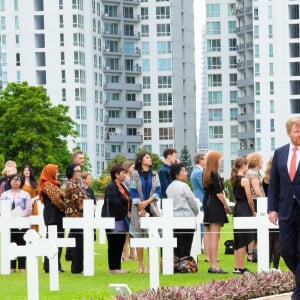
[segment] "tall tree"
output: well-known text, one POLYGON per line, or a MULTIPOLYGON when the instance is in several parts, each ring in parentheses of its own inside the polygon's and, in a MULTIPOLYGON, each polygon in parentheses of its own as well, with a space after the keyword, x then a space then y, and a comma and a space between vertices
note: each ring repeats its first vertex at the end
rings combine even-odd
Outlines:
POLYGON ((181 151, 180 158, 180 160, 184 165, 188 174, 188 177, 190 177, 193 168, 191 156, 186 145, 185 145, 181 151))
POLYGON ((47 163, 54 163, 64 168, 70 161, 71 155, 67 147, 67 142, 65 138, 69 136, 75 137, 76 133, 73 120, 67 115, 68 107, 63 105, 53 106, 43 87, 39 86, 29 86, 27 82, 21 83, 9 83, 6 89, 0 93, 0 151, 6 160, 12 159, 16 161, 19 167, 29 162, 35 169, 38 174, 47 163))

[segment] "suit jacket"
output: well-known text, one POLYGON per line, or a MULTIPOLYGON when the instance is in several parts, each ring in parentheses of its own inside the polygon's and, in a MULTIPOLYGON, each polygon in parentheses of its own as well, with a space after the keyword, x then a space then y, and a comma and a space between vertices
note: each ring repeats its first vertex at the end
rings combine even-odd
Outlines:
POLYGON ((192 185, 193 192, 194 194, 201 202, 202 204, 205 194, 205 193, 203 185, 203 169, 199 166, 194 166, 194 167, 190 177, 192 185))
POLYGON ((274 211, 278 212, 278 218, 283 221, 288 220, 291 215, 293 207, 295 200, 300 207, 300 168, 298 164, 296 172, 295 179, 291 182, 288 171, 287 164, 289 154, 289 150, 290 144, 287 144, 276 150, 275 151, 272 163, 270 178, 270 182, 268 190, 268 211, 274 211))

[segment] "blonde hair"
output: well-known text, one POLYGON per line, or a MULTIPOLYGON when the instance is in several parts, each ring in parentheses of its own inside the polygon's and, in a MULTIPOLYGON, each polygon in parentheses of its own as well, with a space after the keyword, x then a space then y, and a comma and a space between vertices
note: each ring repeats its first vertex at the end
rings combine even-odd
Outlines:
POLYGON ((219 174, 219 161, 222 156, 221 152, 214 150, 210 150, 206 155, 206 164, 203 173, 203 183, 204 187, 208 187, 211 183, 211 172, 215 172, 218 176, 219 174))
POLYGON ((129 169, 133 164, 134 166, 134 162, 130 160, 125 160, 127 161, 123 162, 122 166, 126 173, 128 173, 129 169))
POLYGON ((293 118, 289 118, 286 123, 286 128, 288 135, 291 131, 291 129, 293 125, 296 125, 296 127, 300 127, 300 117, 291 117, 293 118))
POLYGON ((260 162, 263 158, 262 154, 261 154, 257 152, 252 152, 254 153, 250 153, 247 157, 248 163, 249 164, 248 167, 250 169, 252 169, 258 166, 260 162))
POLYGON ((273 156, 268 160, 267 165, 265 171, 265 172, 263 180, 267 183, 271 182, 270 181, 270 173, 272 165, 273 156))
POLYGON ((2 172, 2 176, 6 178, 10 177, 12 175, 17 173, 17 169, 14 167, 5 167, 2 172))

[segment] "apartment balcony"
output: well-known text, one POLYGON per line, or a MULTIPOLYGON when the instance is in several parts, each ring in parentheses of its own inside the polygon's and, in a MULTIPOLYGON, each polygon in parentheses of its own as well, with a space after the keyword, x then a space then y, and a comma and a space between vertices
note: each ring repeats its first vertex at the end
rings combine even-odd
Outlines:
POLYGON ((124 118, 116 118, 106 117, 104 123, 106 125, 111 125, 109 126, 116 125, 124 125, 126 119, 124 118))
POLYGON ((128 4, 138 6, 140 4, 140 0, 123 0, 123 3, 127 5, 130 5, 128 4))
POLYGON ((140 32, 137 32, 132 35, 128 35, 124 34, 124 38, 129 39, 139 40, 140 38, 140 32))
POLYGON ((138 92, 142 91, 142 85, 140 84, 124 84, 124 89, 128 91, 138 91, 138 92))
POLYGON ((114 143, 123 143, 127 142, 134 143, 142 143, 143 139, 143 136, 139 134, 135 135, 124 135, 120 133, 107 133, 105 138, 105 142, 114 143))
POLYGON ((250 6, 246 7, 243 7, 236 9, 236 16, 238 17, 242 17, 246 14, 252 14, 252 7, 250 6))
POLYGON ((121 21, 121 16, 119 15, 113 15, 108 13, 102 12, 101 16, 104 21, 121 21))
POLYGON ((104 83, 104 89, 107 90, 123 90, 125 85, 122 83, 118 83, 106 82, 108 83, 104 83))
POLYGON ((110 3, 115 4, 120 3, 123 1, 121 0, 103 0, 101 1, 103 4, 110 3))
POLYGON ((110 100, 106 100, 104 106, 106 108, 123 108, 124 106, 124 102, 122 101, 110 100))
POLYGON ((254 95, 249 95, 251 96, 246 96, 238 97, 237 100, 237 104, 240 104, 238 105, 253 103, 254 101, 254 95))
POLYGON ((129 23, 136 23, 140 22, 140 15, 138 15, 131 17, 123 16, 123 18, 124 22, 129 23))
POLYGON ((126 124, 129 125, 142 126, 143 124, 143 119, 141 118, 126 118, 126 124))
POLYGON ((248 25, 237 27, 236 30, 237 35, 242 35, 253 31, 253 24, 248 24, 248 25))
POLYGON ((253 121, 254 118, 253 113, 243 113, 239 115, 238 114, 237 120, 238 122, 242 122, 253 121))
POLYGON ((122 54, 122 48, 116 49, 116 50, 108 48, 103 47, 102 50, 102 54, 105 56, 121 56, 122 54))
POLYGON ((237 80, 237 87, 253 86, 254 84, 254 80, 252 76, 251 78, 249 78, 237 80))
POLYGON ((141 72, 141 66, 139 65, 137 65, 133 68, 131 68, 125 69, 125 73, 128 74, 135 75, 139 75, 141 72))
MULTIPOLYGON (((247 131, 238 132, 238 139, 241 140, 254 139, 254 131, 249 130, 247 131)), ((244 147, 247 148, 247 146, 244 147)), ((241 150, 243 150, 242 148, 241 150)))
POLYGON ((126 108, 130 108, 141 109, 142 107, 142 101, 126 101, 126 108))
POLYGON ((115 73, 113 74, 117 73, 119 74, 123 72, 122 67, 123 66, 119 66, 112 68, 111 66, 107 65, 105 67, 104 65, 103 71, 105 74, 110 73, 115 73))
POLYGON ((141 49, 138 47, 137 46, 134 52, 128 52, 126 53, 125 51, 124 55, 127 57, 140 57, 141 55, 141 49))
POLYGON ((252 50, 253 48, 253 43, 251 42, 247 42, 249 43, 240 43, 239 46, 238 44, 236 48, 237 52, 241 52, 247 50, 252 50))
POLYGON ((110 38, 121 39, 122 37, 122 31, 116 31, 118 32, 110 31, 104 31, 102 32, 102 36, 105 40, 105 38, 109 38, 112 39, 110 38))

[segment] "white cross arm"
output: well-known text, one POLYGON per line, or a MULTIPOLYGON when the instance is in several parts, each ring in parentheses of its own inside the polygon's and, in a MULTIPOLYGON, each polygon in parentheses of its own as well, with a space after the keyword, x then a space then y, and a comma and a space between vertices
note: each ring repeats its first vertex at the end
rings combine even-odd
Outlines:
MULTIPOLYGON (((253 217, 234 217, 233 220, 233 225, 234 229, 257 229, 258 225, 258 221, 257 218, 253 217)), ((273 224, 269 221, 267 216, 264 216, 263 219, 264 225, 267 226, 268 229, 278 229, 278 225, 275 225, 273 224)))
POLYGON ((75 238, 58 238, 57 235, 57 226, 55 225, 51 225, 47 227, 49 228, 48 229, 49 235, 48 239, 54 243, 57 247, 75 247, 75 238))

